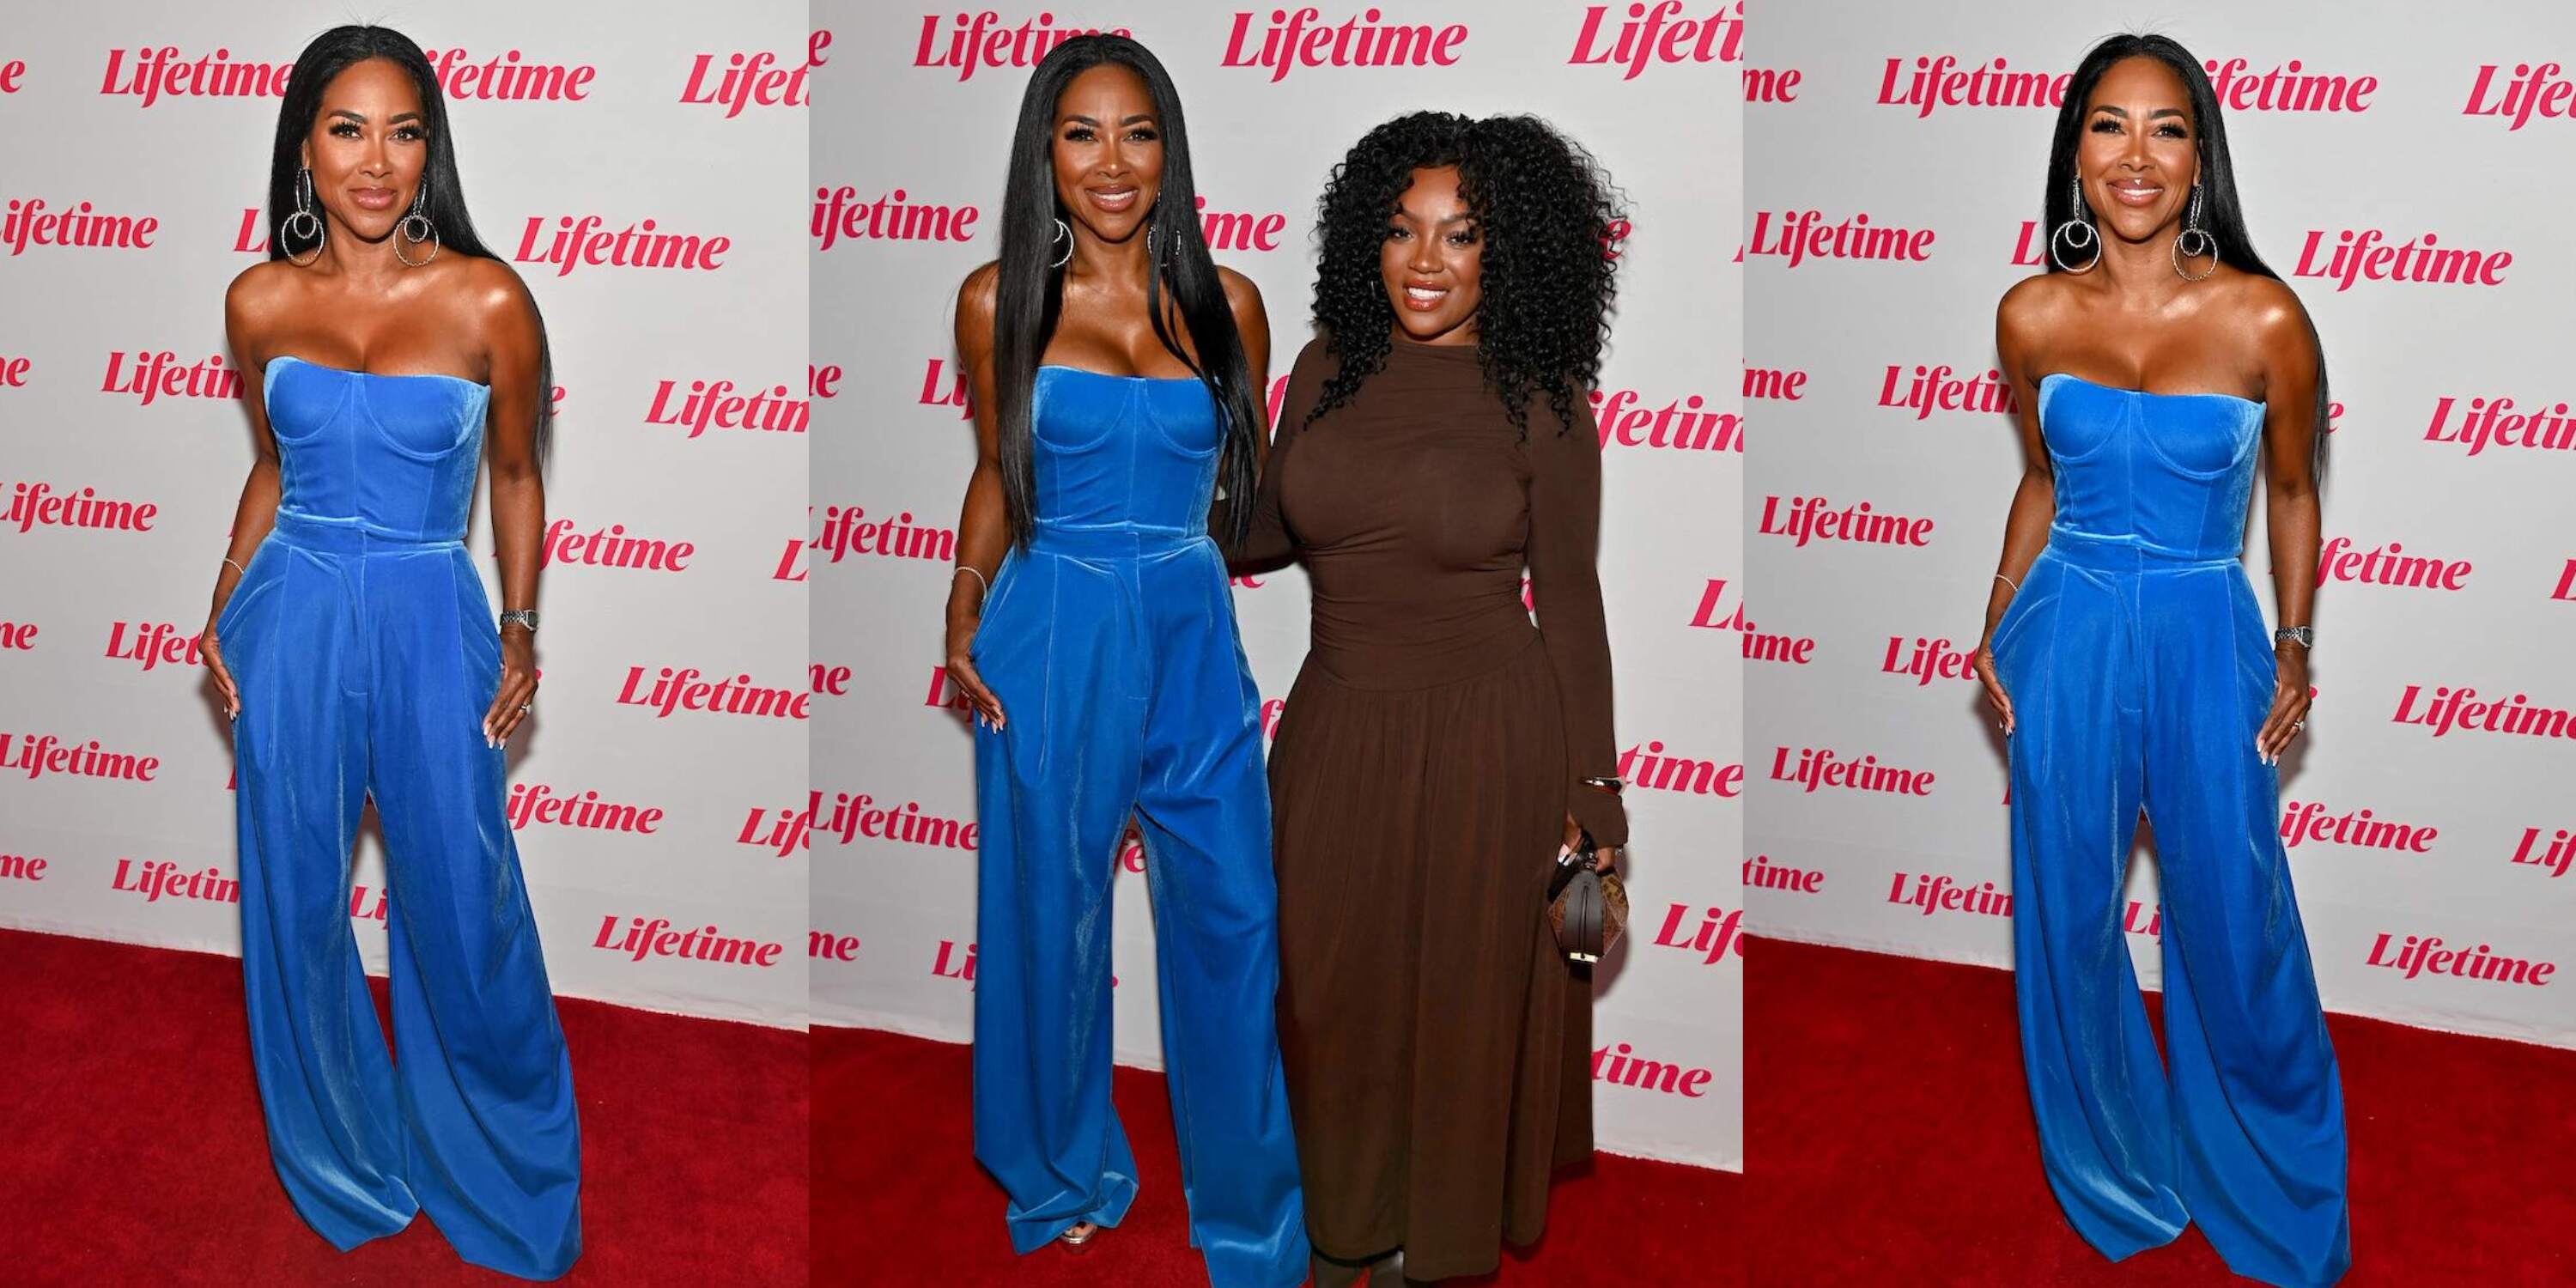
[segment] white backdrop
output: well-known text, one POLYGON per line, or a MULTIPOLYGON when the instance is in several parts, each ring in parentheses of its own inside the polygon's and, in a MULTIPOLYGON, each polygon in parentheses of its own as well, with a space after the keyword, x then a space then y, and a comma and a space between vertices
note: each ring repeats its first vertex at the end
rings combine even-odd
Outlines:
MULTIPOLYGON (((1618 746, 1631 750, 1633 935, 1599 973, 1595 1102, 1604 1150, 1740 1168, 1740 683, 1728 618, 1740 609, 1739 277, 1725 232, 1739 216, 1738 6, 1653 5, 1654 35, 1621 43, 1627 5, 1434 3, 1331 10, 1299 20, 1307 30, 1355 21, 1428 26, 1436 60, 1421 66, 1336 65, 1332 36, 1307 60, 1261 62, 1272 13, 1174 2, 1013 9, 982 18, 841 2, 816 5, 816 26, 828 34, 814 133, 814 662, 818 682, 814 1002, 816 1019, 963 1040, 971 1030, 975 795, 969 729, 939 669, 954 529, 974 447, 952 355, 952 298, 967 270, 997 255, 996 213, 1017 102, 1046 33, 1122 26, 1165 61, 1184 99, 1216 257, 1260 285, 1272 320, 1275 381, 1310 334, 1313 210, 1328 170, 1368 128, 1410 109, 1538 113, 1594 151, 1632 200, 1614 348, 1602 379, 1606 517, 1600 560, 1616 669, 1618 746), (1625 1084, 1621 1055, 1707 1072, 1688 1094, 1625 1084), (820 824, 839 810, 853 826, 837 835, 820 824)), ((1159 1064, 1149 912, 1134 846, 1115 901, 1116 1047, 1122 1062, 1159 1064)), ((1306 584, 1294 570, 1239 585, 1236 599, 1255 675, 1269 703, 1284 698, 1306 648, 1306 584)))
MULTIPOLYGON (((2576 1046, 2576 880, 2567 861, 2576 730, 2546 737, 2437 723, 2446 691, 2512 707, 2576 709, 2567 660, 2576 614, 2576 553, 2562 516, 2576 461, 2567 425, 2492 434, 2483 410, 2567 417, 2566 302, 2576 271, 2560 213, 2576 190, 2565 163, 2576 12, 2548 3, 2452 5, 2437 23, 2401 4, 1999 2, 1970 10, 1854 0, 1760 11, 1753 59, 1769 94, 1748 106, 1749 375, 1764 436, 1746 487, 1752 582, 1767 611, 1747 642, 1753 917, 1765 934, 2008 966, 2009 857, 2002 748, 1964 654, 1975 646, 2021 459, 2010 416, 1977 397, 1994 370, 1993 307, 2006 286, 2035 270, 2047 230, 2035 229, 2054 106, 2020 106, 2006 78, 2040 71, 2058 91, 2086 47, 2116 30, 2161 29, 2216 66, 2239 187, 2257 250, 2296 288, 2321 333, 2337 405, 2322 496, 2326 578, 2316 602, 2315 709, 2282 766, 2284 833, 2327 1007, 2438 1028, 2576 1046), (2331 258, 2347 236, 2492 255, 2491 284, 2394 280, 2388 255, 2347 279, 2331 258), (1781 777, 1812 750, 1928 774, 1924 794, 1807 788, 1781 777), (2431 941, 2550 967, 2538 985, 2412 970, 2431 941), (1816 536, 1792 514, 1861 508, 1918 521, 1893 543, 1816 536), (1782 253, 1784 227, 1862 226, 1891 235, 1874 258, 1811 236, 1798 258, 1782 253), (2440 560, 2438 585, 2418 585, 2380 570, 2393 558, 2440 560), (2506 97, 2539 64, 2539 113, 2520 119, 2506 97), (1908 398, 1919 377, 1948 382, 1947 401, 1908 398)), ((2130 945, 2143 979, 2158 979, 2152 853, 2143 843, 2131 876, 2130 945)), ((2268 617, 2274 612, 2258 489, 2249 569, 2268 617)))
MULTIPOLYGON (((737 429, 684 414, 698 382, 796 399, 806 285, 797 194, 806 159, 805 115, 774 83, 747 99, 721 92, 736 55, 802 64, 804 5, 465 1, 363 10, 420 42, 443 72, 466 199, 483 239, 521 273, 547 317, 558 386, 537 708, 511 749, 512 815, 555 989, 566 994, 793 1027, 805 1019, 805 853, 759 842, 805 800, 806 722, 644 705, 665 667, 801 693, 805 587, 774 573, 796 541, 806 458, 801 406, 777 428, 737 429), (631 228, 706 239, 708 266, 659 268, 545 258, 559 232, 619 233, 631 228), (777 946, 751 965, 620 951, 639 919, 777 946)), ((216 895, 237 876, 227 725, 194 649, 251 452, 221 310, 226 283, 264 253, 262 206, 283 76, 309 38, 360 13, 341 3, 211 6, 164 2, 23 6, 0 37, 0 193, 12 218, 0 264, 0 690, 0 925, 236 953, 239 906, 216 895), (102 774, 50 767, 52 748, 92 744, 120 759, 102 774), (129 526, 95 526, 89 508, 31 504, 40 493, 128 506, 129 526), (154 362, 199 370, 148 394, 122 391, 154 362), (50 217, 83 212, 130 221, 95 237, 50 217)), ((381 973, 383 864, 371 821, 356 874, 361 951, 381 973)), ((491 579, 489 521, 478 491, 472 545, 491 579)))

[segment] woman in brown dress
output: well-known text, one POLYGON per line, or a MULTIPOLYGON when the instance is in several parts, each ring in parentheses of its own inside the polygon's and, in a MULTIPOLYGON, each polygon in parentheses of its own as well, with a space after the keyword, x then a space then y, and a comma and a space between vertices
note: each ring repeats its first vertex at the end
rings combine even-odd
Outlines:
POLYGON ((1312 641, 1270 757, 1281 928, 1280 1031, 1319 1285, 1352 1284, 1369 1265, 1377 1287, 1493 1271, 1503 1239, 1526 1245, 1541 1235, 1551 1171, 1590 1155, 1590 979, 1557 951, 1543 911, 1553 861, 1588 830, 1605 869, 1626 837, 1611 731, 1611 671, 1594 559, 1599 512, 1599 435, 1587 401, 1604 345, 1613 274, 1601 237, 1615 213, 1610 189, 1588 156, 1536 119, 1419 113, 1376 128, 1346 158, 1322 199, 1316 339, 1296 359, 1241 566, 1302 560, 1313 582, 1312 641))

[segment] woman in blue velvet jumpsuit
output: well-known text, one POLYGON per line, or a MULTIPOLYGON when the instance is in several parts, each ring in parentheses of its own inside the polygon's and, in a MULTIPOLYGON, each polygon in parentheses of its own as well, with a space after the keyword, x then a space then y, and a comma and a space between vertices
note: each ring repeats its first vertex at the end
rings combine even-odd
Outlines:
POLYGON ((1258 695, 1239 641, 1211 506, 1234 535, 1247 524, 1265 428, 1259 398, 1269 342, 1258 295, 1247 280, 1213 267, 1198 223, 1180 105, 1165 70, 1136 41, 1108 35, 1068 39, 1036 68, 1024 97, 1004 204, 1001 258, 969 275, 957 301, 957 347, 971 378, 981 459, 967 490, 948 614, 948 672, 974 708, 980 844, 974 1067, 974 1152, 1004 1190, 1008 1237, 1022 1254, 1059 1240, 1075 1248, 1122 1219, 1143 1182, 1111 1102, 1111 902, 1120 838, 1132 813, 1143 836, 1156 937, 1162 1042, 1192 1236, 1214 1288, 1288 1288, 1304 1280, 1309 1251, 1275 1020, 1277 917, 1258 695))
POLYGON ((1998 310, 1998 348, 2017 395, 2028 468, 2012 509, 1978 664, 2009 746, 2016 986, 2024 1061, 2045 1174, 2074 1229, 2112 1260, 2172 1241, 2192 1221, 2236 1273, 2284 1288, 2323 1288, 2350 1263, 2342 1091, 2277 825, 2277 761, 2307 712, 2306 646, 2317 553, 2316 464, 2326 405, 2320 346, 2294 296, 2248 247, 2216 104, 2200 62, 2165 37, 2114 37, 2088 55, 2070 81, 2046 189, 2053 270, 2016 286, 1998 310), (2162 900, 2165 1055, 2149 1032, 2122 925, 2122 881, 2142 806, 2155 833, 2162 900), (2263 466, 2280 632, 2269 632, 2240 558, 2258 460, 2263 466))
POLYGON ((271 259, 243 273, 227 295, 227 330, 243 370, 258 382, 244 397, 260 452, 245 487, 202 646, 234 723, 244 972, 251 1052, 275 1170, 300 1216, 341 1250, 402 1229, 423 1210, 465 1261, 532 1280, 562 1276, 580 1253, 578 1125, 567 1054, 507 818, 503 745, 533 704, 532 611, 543 500, 536 469, 547 375, 542 324, 515 276, 479 243, 465 215, 434 72, 415 44, 385 28, 343 27, 319 37, 298 61, 283 105, 271 190, 271 259), (351 929, 351 847, 370 798, 384 835, 393 1056, 388 1051, 351 929), (488 429, 495 533, 506 605, 526 611, 501 630, 464 541, 488 429))

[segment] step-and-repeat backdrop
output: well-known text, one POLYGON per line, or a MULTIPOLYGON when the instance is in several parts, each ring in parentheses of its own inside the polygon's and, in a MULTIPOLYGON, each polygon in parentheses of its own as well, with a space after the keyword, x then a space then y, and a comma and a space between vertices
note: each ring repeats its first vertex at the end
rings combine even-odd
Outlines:
MULTIPOLYGON (((951 11, 842 3, 818 4, 812 215, 815 466, 811 536, 816 734, 815 1018, 962 1040, 970 1031, 974 978, 975 801, 969 725, 942 671, 942 622, 961 498, 975 451, 952 341, 954 294, 967 271, 994 256, 1007 148, 1027 71, 1054 41, 1080 29, 1124 30, 1157 51, 1183 94, 1213 253, 1260 285, 1271 317, 1275 380, 1311 333, 1313 208, 1330 168, 1368 128, 1410 109, 1538 113, 1593 150, 1631 199, 1629 222, 1605 249, 1623 260, 1615 347, 1601 382, 1606 514, 1600 559, 1617 674, 1617 734, 1632 785, 1634 930, 1599 974, 1595 1101, 1605 1150, 1740 1167, 1740 685, 1733 630, 1744 609, 1740 563, 1739 274, 1730 233, 1740 209, 1739 6, 1727 3, 1489 5, 1452 0, 1332 8, 1139 3, 951 11)), ((1153 945, 1140 853, 1130 846, 1115 904, 1116 1048, 1124 1062, 1158 1064, 1153 945)), ((1308 590, 1295 570, 1239 584, 1236 599, 1254 671, 1274 717, 1306 649, 1308 590)))
MULTIPOLYGON (((2283 763, 2280 823, 2327 1006, 2431 1027, 2576 1046, 2575 680, 2576 546, 2563 516, 2576 465, 2566 310, 2576 259, 2559 214, 2576 191, 2564 161, 2576 122, 2576 15, 2538 0, 2425 10, 2387 0, 2331 6, 2201 1, 2155 6, 2027 0, 1963 8, 1858 0, 1760 11, 1747 76, 1749 317, 1746 395, 1765 434, 1745 494, 1758 625, 1745 630, 1753 816, 1745 881, 1764 933, 1961 961, 2009 965, 2009 853, 2003 748, 1970 667, 2021 457, 1993 346, 1994 303, 2009 285, 2039 268, 2049 230, 2036 225, 2056 103, 2086 47, 2147 21, 2203 58, 2221 101, 2255 247, 2298 293, 2321 332, 2335 401, 2324 486, 2313 713, 2283 763)), ((2124 916, 2141 977, 2156 981, 2159 913, 2150 842, 2141 837, 2124 916)), ((2273 602, 2259 494, 2248 565, 2268 618, 2273 602)))
MULTIPOLYGON (((805 166, 804 4, 463 3, 368 10, 427 49, 449 99, 462 185, 479 233, 528 283, 552 336, 556 388, 536 711, 513 743, 508 806, 557 990, 571 995, 794 1027, 805 1014, 806 591, 801 536, 808 411, 795 363, 804 343, 806 278, 798 195, 805 166)), ((253 450, 223 325, 226 284, 265 255, 265 192, 280 95, 298 51, 353 10, 330 3, 216 6, 169 3, 27 6, 0 33, 0 709, 0 925, 234 953, 239 919, 228 727, 195 644, 253 450)), ((371 820, 353 879, 352 921, 371 967, 384 966, 385 867, 371 820)), ((489 516, 478 494, 472 546, 491 581, 489 516)))

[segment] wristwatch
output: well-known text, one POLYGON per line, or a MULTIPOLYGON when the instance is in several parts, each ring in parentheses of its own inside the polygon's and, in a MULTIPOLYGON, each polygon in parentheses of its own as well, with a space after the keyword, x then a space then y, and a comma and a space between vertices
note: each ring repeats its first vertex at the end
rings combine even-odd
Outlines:
POLYGON ((523 626, 532 634, 538 630, 539 613, 532 609, 505 611, 499 614, 499 626, 505 626, 515 623, 523 626))
POLYGON ((2273 635, 2276 645, 2285 640, 2297 643, 2303 648, 2312 648, 2313 634, 2312 628, 2307 626, 2277 628, 2273 635))

